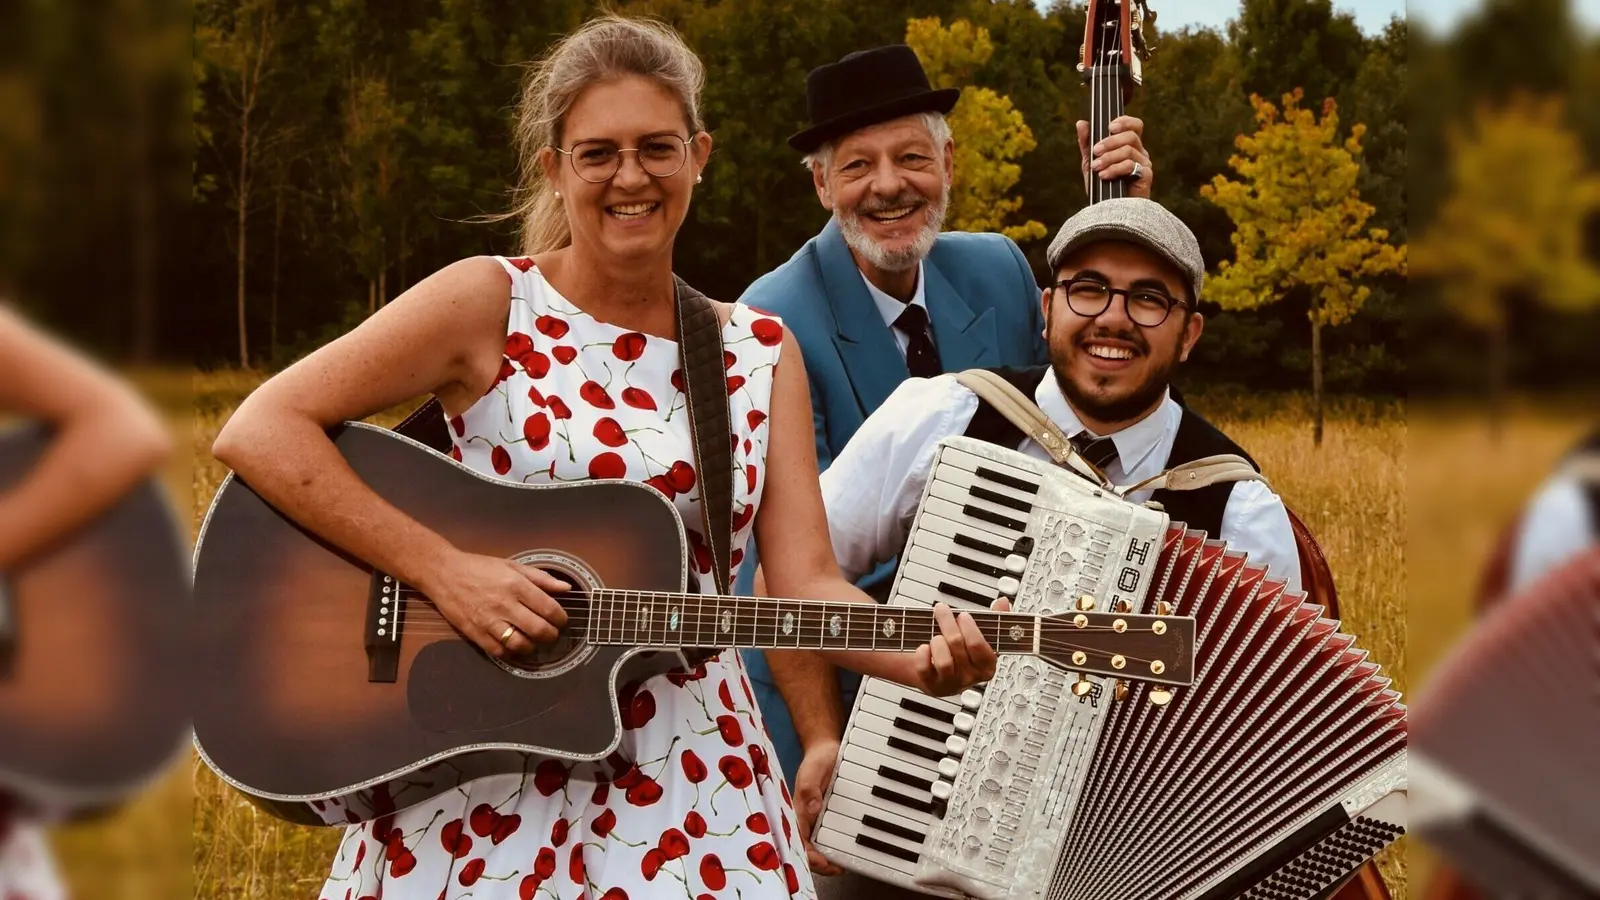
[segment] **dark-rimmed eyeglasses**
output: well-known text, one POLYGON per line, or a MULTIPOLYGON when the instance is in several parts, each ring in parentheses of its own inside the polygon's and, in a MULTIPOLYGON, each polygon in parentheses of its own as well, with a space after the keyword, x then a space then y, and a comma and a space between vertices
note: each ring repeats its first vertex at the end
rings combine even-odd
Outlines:
POLYGON ((1174 297, 1159 289, 1149 287, 1128 289, 1113 288, 1096 278, 1079 278, 1056 282, 1055 289, 1066 293, 1068 306, 1075 314, 1093 319, 1106 311, 1115 295, 1122 295, 1129 319, 1143 327, 1157 327, 1165 321, 1174 307, 1187 307, 1187 303, 1174 297))
POLYGON ((635 152, 640 167, 648 174, 657 178, 668 178, 680 172, 688 160, 688 148, 694 137, 685 139, 673 133, 646 136, 637 148, 620 148, 614 142, 602 140, 579 141, 569 150, 553 147, 568 158, 576 174, 589 183, 603 183, 613 178, 620 169, 622 153, 635 152))

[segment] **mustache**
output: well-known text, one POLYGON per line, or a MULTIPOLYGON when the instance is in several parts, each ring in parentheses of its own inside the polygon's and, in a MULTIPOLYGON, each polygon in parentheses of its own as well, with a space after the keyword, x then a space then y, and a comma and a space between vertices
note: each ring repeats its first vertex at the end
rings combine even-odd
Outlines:
POLYGON ((919 206, 928 204, 928 199, 914 192, 904 192, 891 198, 869 197, 855 207, 854 211, 859 214, 867 214, 878 213, 910 206, 919 206))
POLYGON ((1134 345, 1138 352, 1149 355, 1149 345, 1145 337, 1136 330, 1120 331, 1114 331, 1108 328, 1099 328, 1092 333, 1084 332, 1076 336, 1073 342, 1076 347, 1083 349, 1085 343, 1092 340, 1112 340, 1123 341, 1134 345))

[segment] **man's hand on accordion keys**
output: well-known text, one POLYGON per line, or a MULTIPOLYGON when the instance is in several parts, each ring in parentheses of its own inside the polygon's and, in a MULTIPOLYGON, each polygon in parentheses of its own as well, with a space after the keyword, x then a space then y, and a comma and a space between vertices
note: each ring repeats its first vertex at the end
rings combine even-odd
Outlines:
POLYGON ((814 874, 831 875, 843 874, 843 869, 829 860, 812 845, 811 836, 834 772, 841 745, 838 739, 816 740, 807 745, 795 777, 793 801, 809 866, 814 874))
MULTIPOLYGON (((949 696, 994 677, 998 655, 982 635, 973 617, 968 612, 957 615, 943 602, 934 605, 934 616, 941 632, 932 641, 917 648, 912 659, 914 679, 905 683, 933 696, 949 696)), ((1010 601, 1000 599, 992 607, 997 611, 1010 611, 1010 601)))

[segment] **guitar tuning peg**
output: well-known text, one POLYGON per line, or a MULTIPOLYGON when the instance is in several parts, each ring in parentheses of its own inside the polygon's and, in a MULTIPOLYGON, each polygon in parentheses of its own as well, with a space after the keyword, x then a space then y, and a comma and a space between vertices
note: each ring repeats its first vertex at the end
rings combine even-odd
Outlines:
POLYGON ((1117 598, 1112 605, 1112 611, 1121 614, 1128 614, 1132 612, 1132 606, 1131 602, 1124 598, 1117 598))
POLYGON ((1072 690, 1073 694, 1078 697, 1083 697, 1088 695, 1093 689, 1093 682, 1086 675, 1080 674, 1077 681, 1073 683, 1072 690))
POLYGON ((1120 702, 1126 699, 1129 692, 1128 684, 1120 679, 1116 681, 1114 689, 1114 697, 1116 701, 1120 702))
POLYGON ((1156 686, 1151 688, 1148 695, 1149 702, 1153 705, 1159 707, 1165 707, 1173 698, 1173 692, 1168 688, 1160 686, 1156 686))
POLYGON ((1077 601, 1077 608, 1082 611, 1091 611, 1095 609, 1096 601, 1094 597, 1085 593, 1079 597, 1077 601))
POLYGON ((1170 602, 1164 600, 1158 602, 1156 606, 1156 614, 1160 616, 1171 616, 1174 608, 1170 602))

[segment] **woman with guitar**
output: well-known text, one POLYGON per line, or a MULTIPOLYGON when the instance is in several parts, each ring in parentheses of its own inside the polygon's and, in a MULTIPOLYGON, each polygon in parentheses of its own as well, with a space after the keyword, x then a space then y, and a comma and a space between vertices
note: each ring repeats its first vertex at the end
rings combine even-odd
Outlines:
MULTIPOLYGON (((33 705, 16 693, 35 687, 30 680, 7 687, 6 659, 24 639, 7 591, 8 577, 76 532, 160 468, 171 452, 171 441, 158 415, 114 376, 35 330, 0 302, 0 416, 19 415, 53 429, 48 448, 21 474, 0 465, 0 897, 22 900, 56 900, 65 896, 42 830, 29 812, 35 806, 28 774, 10 772, 9 740, 26 740, 28 721, 10 723, 16 731, 8 737, 8 711, 33 705)), ((84 634, 96 634, 104 623, 80 622, 84 634)))
MULTIPOLYGON (((699 302, 715 315, 724 351, 700 368, 679 310, 696 302, 671 274, 673 244, 712 147, 700 121, 701 64, 676 34, 662 26, 610 16, 593 20, 563 40, 529 73, 516 131, 524 169, 524 258, 464 259, 430 276, 355 329, 267 382, 247 399, 219 436, 213 451, 269 503, 332 544, 423 592, 447 625, 491 657, 514 660, 555 639, 568 616, 550 595, 569 586, 543 571, 505 559, 465 553, 386 502, 354 473, 325 431, 425 393, 436 397, 450 423, 450 455, 477 472, 518 483, 619 479, 647 482, 673 500, 687 528, 702 592, 729 584, 752 531, 762 548, 768 584, 779 597, 871 602, 838 574, 818 489, 806 375, 798 349, 781 322, 746 306, 699 302), (731 485, 707 477, 718 450, 693 439, 708 408, 684 399, 707 376, 730 408, 731 485), (733 489, 728 533, 711 535, 702 524, 733 489)), ((692 667, 623 687, 623 743, 604 764, 541 763, 532 773, 479 779, 416 806, 349 828, 321 896, 632 898, 736 891, 746 899, 813 895, 786 788, 769 768, 770 745, 735 652, 724 652, 692 667)), ((942 610, 941 634, 912 653, 834 653, 840 664, 946 695, 992 675, 995 657, 969 617, 942 610)))

